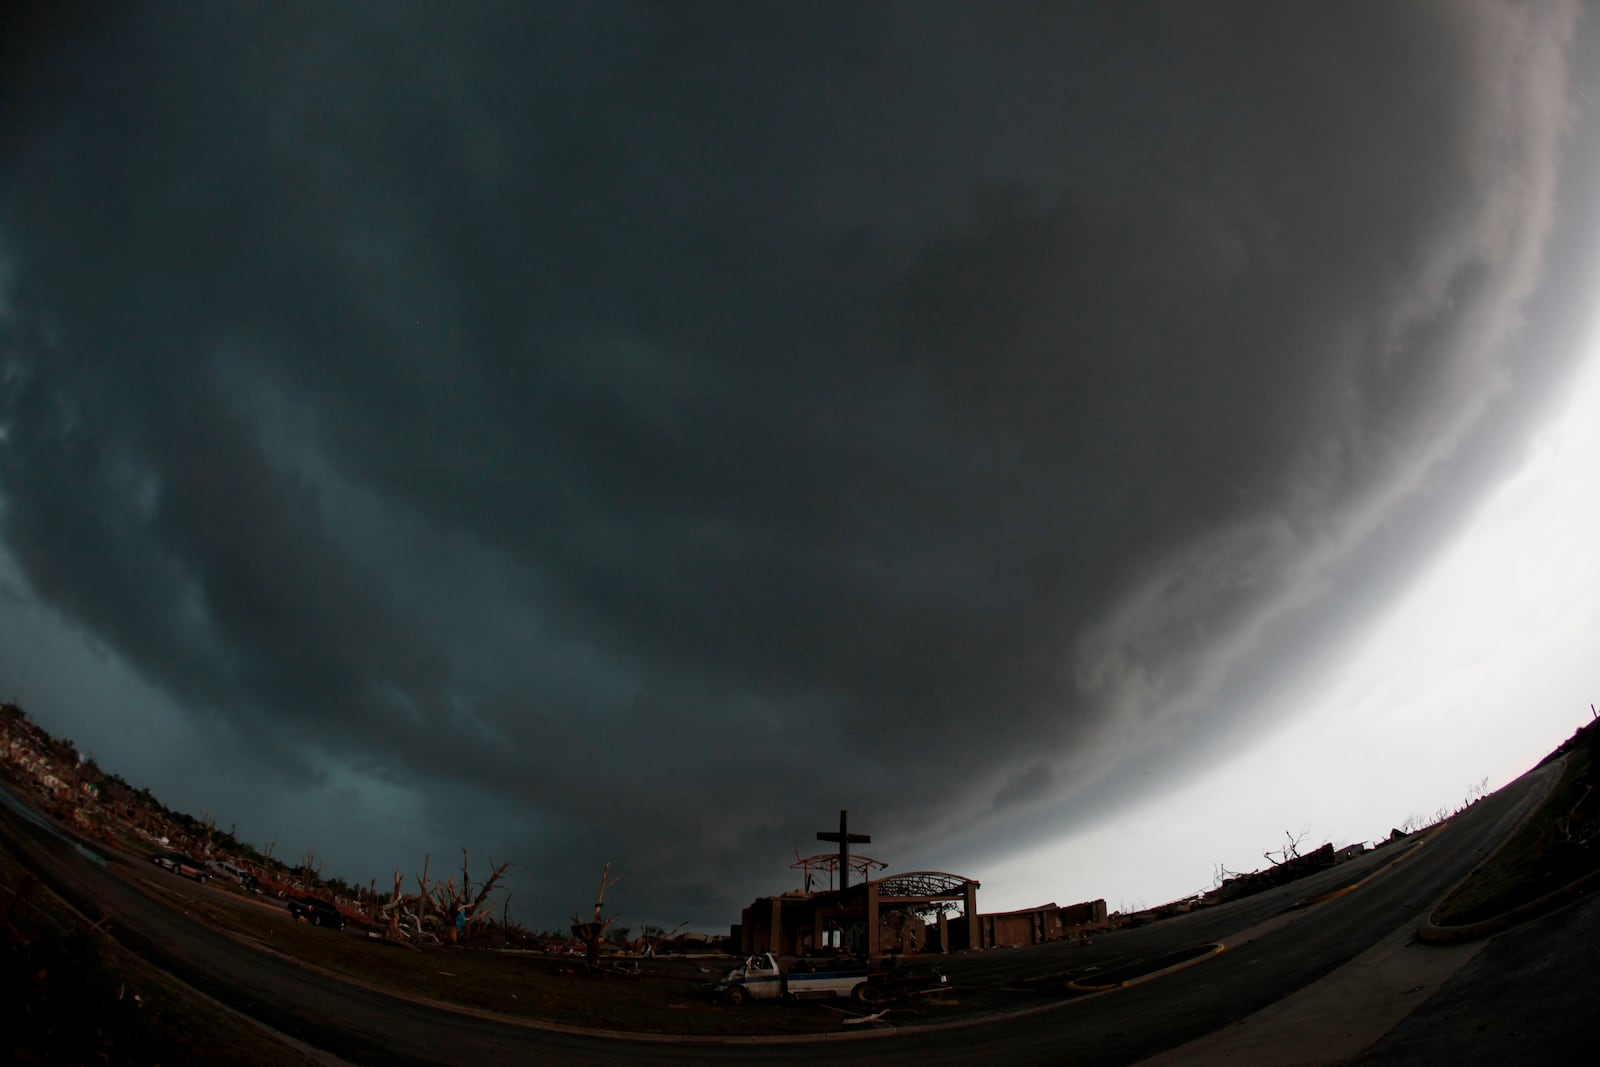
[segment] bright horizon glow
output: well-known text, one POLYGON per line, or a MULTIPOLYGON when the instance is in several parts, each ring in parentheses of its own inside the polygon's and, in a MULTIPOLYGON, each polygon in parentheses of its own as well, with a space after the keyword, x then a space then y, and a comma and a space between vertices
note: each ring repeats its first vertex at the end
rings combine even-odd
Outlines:
POLYGON ((1296 691, 1316 695, 1268 737, 1183 787, 1121 812, 1082 832, 995 864, 985 874, 981 909, 987 912, 1104 898, 1112 910, 1159 905, 1210 888, 1217 863, 1239 873, 1267 866, 1262 852, 1282 846, 1285 834, 1309 828, 1301 847, 1378 840, 1413 815, 1425 818, 1460 805, 1481 779, 1494 791, 1517 778, 1591 717, 1594 651, 1600 641, 1600 497, 1594 493, 1594 465, 1600 451, 1600 329, 1591 322, 1583 359, 1564 402, 1532 442, 1521 468, 1492 492, 1432 564, 1352 646, 1340 665, 1297 682, 1296 691))

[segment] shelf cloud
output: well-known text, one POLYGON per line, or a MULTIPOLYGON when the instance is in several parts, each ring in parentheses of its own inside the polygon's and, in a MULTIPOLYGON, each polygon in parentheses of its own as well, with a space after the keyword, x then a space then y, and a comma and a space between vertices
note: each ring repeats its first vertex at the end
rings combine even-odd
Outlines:
MULTIPOLYGON (((1247 699, 1405 580, 1375 547, 1422 555, 1562 368, 1558 323, 1528 309, 1568 275, 1573 166, 1591 144, 1577 58, 1592 32, 1572 4, 1038 7, 927 4, 213 5, 26 19, 5 62, 0 201, 0 519, 11 602, 38 605, 162 696, 165 727, 205 772, 153 790, 264 821, 285 794, 328 797, 325 813, 272 832, 304 839, 363 880, 460 842, 518 862, 518 906, 536 926, 560 920, 606 859, 627 873, 640 909, 734 914, 847 806, 901 869, 938 847, 977 859, 1126 801, 1219 744, 1261 724, 1247 699), (390 856, 361 833, 403 804, 418 853, 390 856)), ((108 690, 95 755, 116 770, 122 709, 108 690)))

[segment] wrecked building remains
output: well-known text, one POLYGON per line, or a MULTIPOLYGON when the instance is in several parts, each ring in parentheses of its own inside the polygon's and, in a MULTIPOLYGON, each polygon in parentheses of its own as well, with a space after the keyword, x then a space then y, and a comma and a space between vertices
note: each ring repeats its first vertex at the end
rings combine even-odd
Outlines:
POLYGON ((842 811, 839 832, 817 835, 820 839, 840 844, 839 854, 800 858, 791 866, 803 872, 802 889, 757 899, 742 910, 740 922, 732 927, 731 940, 743 954, 770 952, 780 956, 843 955, 874 958, 889 955, 954 952, 972 948, 1033 945, 1058 940, 1107 921, 1104 899, 1062 907, 1053 903, 1017 911, 982 914, 978 909, 978 880, 941 871, 913 871, 872 878, 872 872, 885 870, 886 863, 849 853, 848 844, 870 842, 868 835, 850 834, 842 811), (849 874, 856 873, 863 880, 852 883, 849 874))

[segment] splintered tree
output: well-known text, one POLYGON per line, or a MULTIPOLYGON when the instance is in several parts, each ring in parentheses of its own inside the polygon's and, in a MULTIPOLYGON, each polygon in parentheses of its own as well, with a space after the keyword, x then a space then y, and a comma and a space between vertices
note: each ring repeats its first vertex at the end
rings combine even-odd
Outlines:
POLYGON ((304 886, 307 891, 312 890, 315 882, 319 881, 325 861, 317 856, 311 848, 307 848, 303 854, 297 872, 303 880, 304 886))
POLYGON ((393 893, 390 901, 379 908, 379 915, 386 921, 385 938, 390 941, 406 945, 414 945, 420 942, 425 936, 420 917, 411 905, 412 899, 403 893, 403 875, 396 869, 393 875, 394 880, 393 893))
POLYGON ((1268 862, 1276 866, 1300 857, 1299 846, 1310 831, 1310 827, 1306 824, 1297 836, 1285 830, 1286 843, 1278 849, 1264 851, 1263 856, 1268 862))
POLYGON ((508 862, 497 864, 490 858, 490 875, 476 886, 471 880, 467 849, 461 845, 462 859, 459 885, 454 874, 442 883, 429 881, 430 856, 425 856, 423 871, 415 875, 419 892, 410 896, 402 892, 402 877, 398 871, 394 871, 394 885, 392 899, 380 908, 380 914, 387 922, 385 938, 404 944, 438 944, 461 940, 475 922, 492 915, 493 904, 488 900, 512 864, 508 862))
POLYGON ((605 893, 617 883, 609 878, 609 862, 604 866, 593 914, 593 919, 588 922, 580 922, 575 911, 571 918, 571 934, 585 945, 585 960, 590 967, 597 965, 600 944, 608 927, 616 920, 616 915, 602 917, 605 893))
POLYGON ((202 838, 200 851, 202 855, 210 856, 212 850, 212 845, 215 834, 216 816, 207 810, 202 810, 200 817, 200 824, 202 831, 202 838))
POLYGON ((670 940, 680 930, 688 924, 689 920, 683 920, 669 930, 655 924, 645 924, 641 929, 641 936, 635 944, 635 949, 646 955, 654 956, 664 943, 670 940))
POLYGON ((509 862, 497 864, 489 857, 490 873, 486 880, 474 887, 469 873, 468 850, 461 845, 462 854, 461 881, 458 888, 455 884, 453 875, 443 886, 435 886, 432 896, 434 910, 464 936, 472 928, 472 924, 493 915, 489 898, 506 872, 513 865, 509 862))

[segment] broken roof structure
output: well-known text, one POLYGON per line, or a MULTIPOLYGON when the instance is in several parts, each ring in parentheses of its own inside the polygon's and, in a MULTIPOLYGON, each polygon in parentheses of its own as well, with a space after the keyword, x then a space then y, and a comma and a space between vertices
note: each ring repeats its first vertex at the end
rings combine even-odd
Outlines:
POLYGON ((935 871, 913 871, 862 882, 843 890, 819 892, 798 891, 759 899, 743 910, 737 938, 744 953, 770 951, 780 955, 803 955, 832 952, 875 957, 893 952, 950 951, 979 943, 976 901, 980 882, 960 875, 935 871), (961 909, 953 920, 949 913, 957 907, 961 909))

